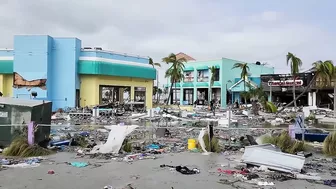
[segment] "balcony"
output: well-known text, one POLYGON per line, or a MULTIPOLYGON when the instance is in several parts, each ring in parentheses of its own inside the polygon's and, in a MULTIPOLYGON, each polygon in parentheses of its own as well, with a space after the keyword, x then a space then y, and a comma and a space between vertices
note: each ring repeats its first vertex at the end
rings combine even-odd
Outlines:
POLYGON ((202 76, 204 77, 199 77, 197 78, 197 82, 209 82, 209 77, 207 76, 202 76))
POLYGON ((194 82, 194 77, 192 76, 184 76, 184 81, 185 83, 190 82, 194 82))

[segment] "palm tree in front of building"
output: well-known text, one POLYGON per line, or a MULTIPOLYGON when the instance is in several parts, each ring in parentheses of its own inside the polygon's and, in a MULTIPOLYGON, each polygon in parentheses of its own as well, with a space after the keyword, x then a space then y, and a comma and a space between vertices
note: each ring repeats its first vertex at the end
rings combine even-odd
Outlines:
MULTIPOLYGON (((328 60, 326 61, 317 61, 312 64, 313 68, 312 69, 314 72, 313 78, 311 79, 309 83, 304 89, 302 93, 296 97, 293 101, 289 103, 280 110, 277 112, 279 113, 291 105, 302 96, 309 90, 313 83, 315 83, 319 86, 321 86, 321 87, 330 85, 333 78, 335 78, 336 70, 335 68, 332 60, 328 60)), ((334 94, 334 101, 336 101, 335 96, 334 94)))
POLYGON ((171 65, 166 72, 165 75, 166 78, 170 78, 171 85, 170 88, 169 95, 168 93, 167 105, 169 104, 169 100, 172 94, 172 90, 174 84, 175 86, 175 99, 176 101, 177 97, 176 83, 180 81, 184 78, 183 73, 184 67, 185 69, 184 63, 188 62, 187 61, 185 58, 181 58, 177 59, 176 55, 173 53, 172 53, 168 56, 163 58, 162 61, 168 64, 169 65, 171 65))
MULTIPOLYGON (((243 79, 244 85, 244 93, 246 93, 246 81, 248 77, 248 75, 249 67, 247 63, 235 63, 232 68, 233 69, 240 68, 241 70, 241 79, 243 79)), ((247 103, 247 98, 244 94, 245 106, 247 103)))
POLYGON ((289 52, 287 53, 286 59, 287 65, 290 65, 292 78, 293 78, 293 84, 292 89, 294 104, 295 110, 297 107, 296 100, 296 93, 295 89, 296 85, 295 83, 297 75, 298 73, 299 75, 299 69, 302 65, 302 60, 293 54, 289 52))
MULTIPOLYGON (((149 64, 152 65, 153 68, 156 69, 157 74, 156 75, 157 88, 159 88, 158 83, 159 83, 158 80, 158 73, 159 71, 154 67, 161 67, 161 64, 159 63, 154 63, 153 59, 151 58, 149 58, 149 64)), ((157 98, 158 100, 158 96, 157 94, 157 98)))

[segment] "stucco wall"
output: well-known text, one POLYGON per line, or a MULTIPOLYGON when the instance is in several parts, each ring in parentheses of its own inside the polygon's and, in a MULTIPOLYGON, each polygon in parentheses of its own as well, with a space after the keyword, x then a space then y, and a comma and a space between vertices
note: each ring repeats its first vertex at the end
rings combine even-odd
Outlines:
POLYGON ((3 97, 12 97, 13 93, 12 87, 13 83, 13 75, 11 74, 0 74, 0 90, 3 94, 3 97))
POLYGON ((13 89, 13 96, 21 98, 29 98, 32 91, 37 92, 39 98, 48 98, 48 83, 51 83, 48 80, 48 68, 50 65, 50 61, 49 63, 51 53, 50 51, 52 43, 50 43, 51 39, 49 36, 15 36, 14 41, 14 46, 15 50, 14 57, 15 63, 13 66, 13 71, 20 75, 24 80, 30 81, 42 79, 47 79, 47 84, 46 89, 39 87, 35 87, 29 88, 25 87, 13 89))
POLYGON ((54 38, 52 47, 51 70, 51 84, 52 88, 51 95, 51 99, 49 99, 53 101, 53 109, 64 107, 75 107, 76 89, 79 89, 80 83, 78 76, 77 69, 77 64, 79 56, 81 45, 79 40, 75 38, 54 38))
POLYGON ((133 78, 120 77, 106 76, 80 75, 81 81, 81 89, 80 87, 81 95, 81 102, 80 102, 82 106, 91 106, 98 105, 99 103, 99 85, 125 86, 127 86, 131 87, 131 100, 134 100, 134 87, 145 87, 146 89, 146 104, 147 108, 151 108, 152 107, 152 103, 153 81, 149 80, 133 78))

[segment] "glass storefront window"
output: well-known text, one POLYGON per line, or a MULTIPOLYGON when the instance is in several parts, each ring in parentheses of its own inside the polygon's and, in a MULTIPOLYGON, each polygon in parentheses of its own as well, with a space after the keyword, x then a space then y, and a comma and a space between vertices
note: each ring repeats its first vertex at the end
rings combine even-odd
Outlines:
POLYGON ((134 99, 135 97, 134 101, 137 102, 145 102, 146 98, 146 88, 144 87, 135 87, 134 90, 134 99))

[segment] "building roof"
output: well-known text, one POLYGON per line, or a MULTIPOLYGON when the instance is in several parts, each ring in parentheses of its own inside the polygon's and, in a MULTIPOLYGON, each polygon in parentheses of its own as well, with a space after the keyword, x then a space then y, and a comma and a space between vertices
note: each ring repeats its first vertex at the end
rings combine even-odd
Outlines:
POLYGON ((23 99, 7 97, 0 97, 0 104, 14 105, 21 106, 33 107, 36 106, 46 103, 50 103, 50 101, 37 100, 29 99, 23 99))
POLYGON ((184 58, 188 61, 193 61, 197 60, 193 58, 192 57, 182 52, 181 52, 177 54, 176 53, 176 57, 177 59, 184 58))

